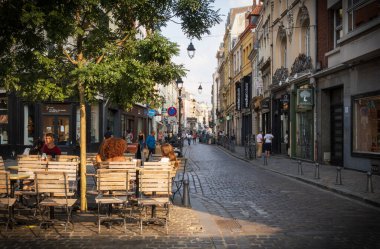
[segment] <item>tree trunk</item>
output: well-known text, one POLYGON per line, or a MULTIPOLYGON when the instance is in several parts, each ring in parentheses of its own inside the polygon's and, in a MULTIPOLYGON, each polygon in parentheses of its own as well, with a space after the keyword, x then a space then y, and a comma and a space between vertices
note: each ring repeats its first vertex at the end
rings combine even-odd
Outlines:
POLYGON ((79 82, 78 86, 79 90, 80 106, 80 193, 80 210, 83 212, 87 211, 86 186, 86 111, 85 100, 84 87, 82 82, 79 82))

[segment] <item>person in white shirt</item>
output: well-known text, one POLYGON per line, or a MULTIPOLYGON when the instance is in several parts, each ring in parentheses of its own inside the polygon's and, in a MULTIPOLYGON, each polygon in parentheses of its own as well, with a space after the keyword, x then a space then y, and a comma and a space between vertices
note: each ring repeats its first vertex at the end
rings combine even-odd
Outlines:
POLYGON ((264 137, 264 142, 265 140, 264 144, 263 149, 264 147, 265 156, 268 158, 270 155, 272 147, 272 141, 274 137, 271 133, 271 131, 267 131, 267 132, 264 137))
POLYGON ((261 157, 262 155, 263 138, 262 132, 261 130, 257 135, 256 138, 256 146, 257 150, 256 155, 257 157, 261 157))

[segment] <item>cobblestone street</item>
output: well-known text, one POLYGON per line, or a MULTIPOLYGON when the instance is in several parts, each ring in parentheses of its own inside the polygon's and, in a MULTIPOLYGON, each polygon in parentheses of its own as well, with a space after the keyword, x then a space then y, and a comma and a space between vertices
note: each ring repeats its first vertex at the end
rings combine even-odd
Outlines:
POLYGON ((1 226, 0 242, 1 248, 116 248, 120 247, 127 248, 323 248, 380 248, 380 209, 369 205, 264 169, 232 156, 220 147, 200 144, 184 147, 185 156, 189 158, 187 176, 190 181, 191 208, 181 207, 180 195, 176 195, 175 204, 172 208, 168 236, 162 226, 154 225, 144 226, 144 232, 140 236, 138 226, 135 220, 130 220, 125 234, 122 227, 116 224, 109 229, 102 227, 102 233, 98 236, 95 212, 74 214, 75 228, 74 232, 64 232, 64 228, 60 226, 51 227, 45 230, 39 228, 36 222, 19 220, 25 216, 16 214, 19 224, 12 230, 5 231, 4 226, 1 226))

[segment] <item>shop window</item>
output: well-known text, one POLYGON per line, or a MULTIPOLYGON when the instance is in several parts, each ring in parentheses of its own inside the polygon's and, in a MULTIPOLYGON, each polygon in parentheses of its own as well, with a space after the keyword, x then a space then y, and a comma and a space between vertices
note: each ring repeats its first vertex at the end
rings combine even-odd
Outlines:
POLYGON ((9 122, 8 115, 8 99, 5 95, 1 96, 0 94, 0 144, 8 144, 8 136, 9 132, 8 127, 8 120, 9 122))
POLYGON ((33 105, 24 105, 24 144, 27 145, 32 145, 35 138, 37 138, 37 136, 35 134, 35 122, 34 109, 33 105))
POLYGON ((375 154, 380 155, 380 94, 378 91, 377 95, 356 97, 353 97, 353 141, 352 139, 354 153, 362 153, 375 154))
POLYGON ((95 143, 99 142, 99 105, 97 104, 91 106, 91 143, 95 143))

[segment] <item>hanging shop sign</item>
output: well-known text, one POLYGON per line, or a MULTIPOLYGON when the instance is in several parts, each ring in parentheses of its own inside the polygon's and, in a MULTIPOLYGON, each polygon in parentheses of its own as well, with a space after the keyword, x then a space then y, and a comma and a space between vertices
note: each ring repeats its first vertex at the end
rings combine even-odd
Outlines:
POLYGON ((241 111, 241 85, 242 84, 238 83, 236 85, 236 109, 237 111, 241 111))
POLYGON ((284 94, 283 96, 282 94, 280 101, 282 104, 282 109, 284 110, 288 110, 289 108, 290 95, 288 94, 284 94))
POLYGON ((251 91, 251 77, 247 76, 245 77, 244 78, 244 82, 243 103, 243 108, 248 108, 250 107, 251 91))
POLYGON ((308 110, 312 109, 313 105, 313 89, 297 89, 297 108, 300 110, 308 110))
POLYGON ((270 111, 270 99, 268 98, 261 101, 261 109, 262 113, 266 113, 270 111))

